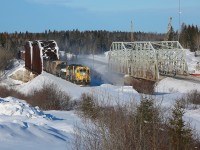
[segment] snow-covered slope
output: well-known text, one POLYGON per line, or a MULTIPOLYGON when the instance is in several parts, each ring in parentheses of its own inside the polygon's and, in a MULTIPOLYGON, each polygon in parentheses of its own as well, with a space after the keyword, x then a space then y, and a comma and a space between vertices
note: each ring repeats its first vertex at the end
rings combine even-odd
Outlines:
POLYGON ((128 95, 138 93, 130 86, 116 86, 108 84, 102 84, 101 86, 85 87, 80 86, 64 80, 60 78, 45 72, 44 73, 38 76, 29 82, 15 87, 17 89, 22 93, 27 94, 32 93, 30 92, 34 89, 38 89, 37 90, 41 89, 44 84, 49 84, 49 85, 53 84, 57 85, 58 88, 63 91, 70 95, 72 98, 73 99, 77 100, 81 95, 83 93, 89 93, 97 96, 98 97, 102 97, 102 94, 104 97, 106 92, 106 95, 112 95, 116 97, 117 96, 121 95, 121 97, 127 96, 128 95))
POLYGON ((80 86, 67 81, 55 76, 45 72, 44 73, 38 76, 29 82, 16 87, 21 93, 27 94, 32 93, 30 92, 34 89, 38 89, 37 90, 41 89, 44 84, 50 85, 53 84, 57 85, 57 86, 60 90, 64 91, 69 94, 74 96, 74 98, 79 98, 82 93, 86 92, 87 87, 85 88, 81 88, 80 86))
POLYGON ((15 98, 9 97, 4 99, 0 98, 0 149, 5 150, 11 150, 16 149, 25 150, 29 149, 30 150, 42 150, 46 149, 51 150, 59 149, 60 150, 71 149, 72 133, 74 126, 73 126, 76 122, 80 122, 80 119, 72 112, 62 112, 56 111, 44 112, 40 110, 36 106, 36 108, 32 107, 24 101, 15 98))

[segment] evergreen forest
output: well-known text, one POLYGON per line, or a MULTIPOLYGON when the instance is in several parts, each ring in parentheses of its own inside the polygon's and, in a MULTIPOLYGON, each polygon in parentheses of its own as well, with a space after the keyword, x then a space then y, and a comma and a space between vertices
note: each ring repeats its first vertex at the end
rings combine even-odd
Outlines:
MULTIPOLYGON (((71 31, 56 31, 46 30, 40 33, 22 32, 8 33, 6 32, 0 33, 0 46, 10 51, 15 54, 19 51, 24 50, 24 45, 26 41, 43 40, 54 40, 57 42, 60 49, 62 51, 68 52, 76 54, 99 54, 109 50, 112 42, 131 42, 131 32, 111 31, 100 30, 98 31, 80 31, 76 29, 71 31)), ((173 26, 168 35, 167 40, 172 41, 172 40, 176 41, 179 40, 182 46, 191 50, 191 51, 200 50, 200 30, 197 26, 193 25, 188 25, 182 24, 180 34, 178 31, 174 31, 173 26)), ((154 33, 134 32, 132 41, 147 41, 161 41, 166 39, 166 34, 162 33, 154 33)))

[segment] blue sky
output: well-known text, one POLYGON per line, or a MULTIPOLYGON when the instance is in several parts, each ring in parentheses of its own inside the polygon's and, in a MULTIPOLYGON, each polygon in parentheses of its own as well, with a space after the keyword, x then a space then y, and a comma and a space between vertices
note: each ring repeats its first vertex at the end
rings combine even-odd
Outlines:
MULTIPOLYGON (((130 31, 130 22, 133 21, 134 31, 155 32, 161 33, 166 32, 170 16, 172 16, 172 25, 176 31, 179 26, 179 0, 0 0, 0 12, 1 16, 0 27, 0 32, 23 32, 27 31, 32 32, 43 32, 47 29, 48 30, 70 30, 77 29, 82 31, 89 30, 97 30, 120 31, 130 31)), ((200 26, 200 0, 180 0, 181 4, 181 22, 188 24, 192 24, 200 26)))

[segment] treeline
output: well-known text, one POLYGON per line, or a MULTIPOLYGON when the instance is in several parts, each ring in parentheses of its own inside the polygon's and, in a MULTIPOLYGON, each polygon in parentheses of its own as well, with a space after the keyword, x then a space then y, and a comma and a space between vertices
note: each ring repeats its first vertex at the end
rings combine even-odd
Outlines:
MULTIPOLYGON (((12 34, 4 33, 0 33, 0 45, 11 51, 16 52, 20 50, 23 50, 23 46, 26 41, 31 40, 54 40, 57 42, 60 49, 67 52, 71 52, 77 54, 81 53, 82 54, 97 53, 95 54, 102 53, 109 50, 112 42, 115 41, 131 41, 131 33, 129 32, 122 32, 118 31, 114 32, 104 31, 84 31, 82 32, 78 30, 68 31, 54 31, 46 30, 45 32, 41 33, 34 33, 26 32, 24 33, 20 32, 10 33, 12 34)), ((138 41, 150 41, 148 40, 155 41, 161 40, 164 38, 164 34, 153 33, 135 32, 134 35, 134 39, 138 41)))
POLYGON ((181 43, 184 48, 188 48, 189 49, 193 52, 193 51, 200 50, 200 30, 197 26, 191 25, 187 25, 183 24, 181 29, 180 40, 181 43))
MULTIPOLYGON (((58 44, 60 50, 77 54, 88 54, 93 53, 95 54, 102 53, 109 50, 110 46, 113 41, 120 41, 124 42, 131 41, 131 32, 124 32, 116 31, 112 32, 103 30, 95 31, 81 31, 77 30, 67 31, 56 31, 46 30, 45 32, 39 33, 21 32, 9 33, 3 32, 5 33, 0 33, 0 46, 1 46, 15 53, 19 51, 24 49, 23 46, 27 40, 55 40, 58 44)), ((183 47, 191 49, 191 51, 195 51, 196 49, 200 49, 200 30, 197 26, 191 25, 187 25, 183 24, 182 27, 181 32, 179 36, 180 37, 180 41, 183 47)), ((154 33, 134 32, 134 41, 161 41, 166 39, 166 35, 159 33, 154 33)), ((169 35, 168 40, 178 40, 178 32, 173 30, 173 27, 169 35)))

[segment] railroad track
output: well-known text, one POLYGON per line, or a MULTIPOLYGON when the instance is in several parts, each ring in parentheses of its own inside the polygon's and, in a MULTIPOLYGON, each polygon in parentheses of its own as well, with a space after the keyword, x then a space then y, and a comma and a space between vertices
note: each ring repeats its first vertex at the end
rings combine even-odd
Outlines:
POLYGON ((160 75, 160 78, 161 80, 167 77, 171 77, 175 79, 184 80, 196 83, 200 83, 200 77, 196 77, 191 75, 176 75, 171 74, 167 75, 160 75))

